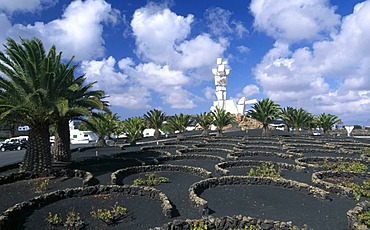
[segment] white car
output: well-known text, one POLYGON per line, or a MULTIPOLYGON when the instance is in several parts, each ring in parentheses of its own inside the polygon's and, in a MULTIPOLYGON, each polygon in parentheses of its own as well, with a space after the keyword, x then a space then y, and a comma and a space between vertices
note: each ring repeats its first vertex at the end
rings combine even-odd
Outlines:
POLYGON ((313 136, 319 136, 322 134, 318 131, 314 130, 312 133, 313 136))

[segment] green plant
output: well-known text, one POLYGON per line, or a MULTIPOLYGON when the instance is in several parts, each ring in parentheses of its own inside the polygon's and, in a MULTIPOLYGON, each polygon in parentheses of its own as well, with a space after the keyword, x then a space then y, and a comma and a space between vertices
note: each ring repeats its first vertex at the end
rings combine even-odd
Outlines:
POLYGON ((256 166, 256 169, 252 168, 249 170, 248 175, 248 176, 252 176, 265 177, 280 178, 281 176, 281 171, 280 169, 276 170, 273 164, 267 165, 269 164, 263 163, 262 162, 261 166, 256 166))
POLYGON ((202 220, 199 220, 195 221, 192 223, 191 230, 207 230, 208 228, 207 224, 202 220))
POLYGON ((158 185, 162 183, 171 183, 170 179, 166 177, 161 177, 157 178, 155 174, 145 174, 146 179, 139 178, 134 180, 133 183, 135 185, 144 185, 153 186, 158 185))
POLYGON ((255 225, 248 225, 250 226, 246 226, 243 228, 234 228, 236 229, 232 228, 227 229, 229 230, 256 230, 261 229, 261 228, 255 225))
POLYGON ((66 222, 65 220, 64 226, 68 228, 79 229, 81 229, 85 227, 85 223, 84 222, 81 218, 79 213, 74 211, 74 209, 73 209, 67 213, 66 222))
POLYGON ((370 148, 366 147, 361 150, 361 154, 370 155, 370 148))
POLYGON ((358 201, 361 197, 365 197, 370 198, 370 179, 363 181, 362 185, 358 184, 360 183, 350 182, 343 182, 338 184, 341 186, 342 186, 353 189, 352 190, 352 193, 354 197, 354 199, 358 201))
POLYGON ((38 179, 34 184, 35 190, 36 192, 41 193, 47 190, 49 183, 49 179, 38 179))
POLYGON ((364 212, 359 214, 358 217, 358 218, 360 222, 365 224, 366 226, 370 227, 370 210, 368 210, 364 212))
POLYGON ((119 206, 117 202, 113 207, 112 210, 106 209, 99 209, 91 211, 92 218, 93 217, 101 220, 104 222, 109 225, 113 224, 122 219, 123 219, 127 212, 127 208, 120 206, 119 206))
POLYGON ((59 213, 59 215, 57 214, 53 214, 50 212, 49 212, 47 217, 46 220, 49 225, 63 225, 63 222, 61 217, 59 213))
POLYGON ((351 171, 356 172, 366 172, 368 169, 368 167, 364 164, 360 162, 328 162, 330 161, 326 158, 325 158, 321 167, 327 170, 330 170, 342 172, 347 172, 351 171))

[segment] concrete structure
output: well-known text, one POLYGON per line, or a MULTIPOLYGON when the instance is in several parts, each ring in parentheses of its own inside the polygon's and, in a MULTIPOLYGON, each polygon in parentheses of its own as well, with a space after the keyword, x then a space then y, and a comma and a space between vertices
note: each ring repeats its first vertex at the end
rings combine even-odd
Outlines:
POLYGON ((246 101, 245 97, 240 98, 236 104, 234 100, 226 100, 226 88, 228 80, 228 75, 230 74, 230 70, 228 67, 228 63, 226 60, 222 60, 222 58, 217 58, 217 65, 218 65, 217 69, 211 69, 215 79, 216 92, 215 90, 216 97, 216 101, 213 102, 213 105, 210 110, 213 111, 217 108, 222 109, 233 114, 244 114, 245 110, 245 104, 253 104, 257 102, 255 99, 246 101))

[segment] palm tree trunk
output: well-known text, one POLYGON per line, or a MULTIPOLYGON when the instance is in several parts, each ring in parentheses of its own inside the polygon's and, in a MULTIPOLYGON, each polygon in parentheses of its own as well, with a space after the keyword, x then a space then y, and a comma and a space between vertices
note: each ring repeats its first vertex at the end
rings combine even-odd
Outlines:
POLYGON ((222 137, 223 135, 222 129, 218 130, 217 131, 216 137, 222 137))
POLYGON ((268 135, 268 125, 263 125, 262 135, 263 137, 267 137, 268 135))
POLYGON ((201 136, 207 137, 208 135, 209 137, 209 133, 207 129, 204 129, 201 134, 201 136))
POLYGON ((181 131, 179 134, 178 132, 177 139, 177 140, 181 140, 184 139, 184 135, 181 131))
POLYGON ((105 147, 106 145, 106 143, 104 139, 105 138, 99 137, 95 145, 97 147, 105 147))
POLYGON ((55 136, 55 142, 53 147, 52 148, 52 152, 53 160, 55 161, 70 162, 71 160, 70 142, 70 138, 69 121, 68 120, 64 120, 56 123, 55 136))
POLYGON ((159 139, 160 133, 159 134, 159 129, 155 128, 154 137, 155 139, 159 139))
POLYGON ((52 158, 50 151, 50 140, 49 125, 46 123, 37 123, 39 124, 30 125, 29 136, 26 152, 24 156, 23 161, 20 167, 21 171, 28 171, 37 174, 46 173, 50 170, 51 166, 52 158))

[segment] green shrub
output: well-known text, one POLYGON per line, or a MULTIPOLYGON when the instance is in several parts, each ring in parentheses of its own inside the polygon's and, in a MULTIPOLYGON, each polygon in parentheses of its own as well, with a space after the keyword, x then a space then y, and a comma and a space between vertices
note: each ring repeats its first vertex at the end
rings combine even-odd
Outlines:
POLYGON ((370 210, 368 210, 364 212, 359 214, 358 219, 359 217, 359 221, 369 227, 370 227, 370 210))
POLYGON ((146 179, 139 178, 134 180, 133 183, 135 185, 144 185, 153 186, 158 185, 162 183, 171 183, 170 179, 166 177, 161 177, 157 178, 155 174, 145 174, 146 179))
POLYGON ((329 170, 343 172, 351 172, 349 171, 358 172, 366 172, 368 169, 368 167, 364 164, 360 162, 328 162, 330 161, 326 158, 325 158, 323 163, 322 166, 324 169, 329 170))
POLYGON ((49 212, 47 217, 46 220, 49 225, 63 225, 63 222, 61 216, 57 214, 53 214, 50 212, 49 212))
POLYGON ((118 203, 117 203, 113 206, 112 210, 106 209, 99 209, 91 211, 92 218, 93 217, 99 219, 106 223, 106 224, 111 225, 116 223, 120 220, 124 218, 127 212, 127 208, 118 205, 118 203))
POLYGON ((361 154, 370 155, 370 148, 366 147, 361 150, 361 154))
POLYGON ((192 223, 191 230, 207 230, 208 228, 207 224, 205 224, 203 220, 198 220, 196 221, 195 221, 192 223))
POLYGON ((53 214, 50 212, 49 212, 47 217, 46 220, 49 225, 58 226, 64 226, 68 229, 82 229, 85 227, 85 223, 84 222, 81 218, 79 213, 74 211, 74 209, 70 211, 69 211, 66 216, 66 220, 64 223, 60 214, 53 214))
POLYGON ((74 209, 67 213, 66 222, 65 220, 64 226, 68 229, 72 228, 73 229, 81 229, 85 227, 85 223, 84 222, 81 218, 79 213, 74 211, 74 209))
POLYGON ((46 179, 41 178, 37 179, 35 183, 33 185, 34 188, 37 193, 41 193, 47 190, 48 188, 49 183, 49 179, 46 179))
POLYGON ((281 171, 280 169, 276 170, 274 165, 272 164, 269 165, 265 163, 262 163, 261 166, 256 166, 256 168, 251 168, 248 173, 248 176, 268 177, 276 178, 280 178, 281 176, 281 171))
POLYGON ((352 193, 354 197, 354 199, 358 201, 361 197, 365 197, 370 198, 370 179, 363 181, 362 185, 358 184, 360 183, 350 182, 343 182, 338 185, 340 185, 352 189, 352 193))

